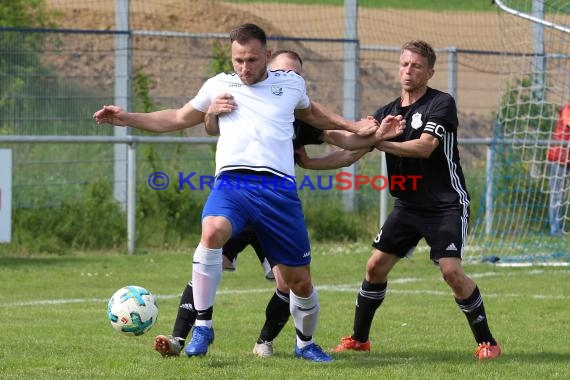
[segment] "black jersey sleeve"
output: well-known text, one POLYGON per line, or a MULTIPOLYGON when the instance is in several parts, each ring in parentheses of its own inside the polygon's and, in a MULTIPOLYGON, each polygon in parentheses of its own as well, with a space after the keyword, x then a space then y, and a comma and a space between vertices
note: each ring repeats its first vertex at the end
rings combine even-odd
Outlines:
POLYGON ((423 131, 424 133, 428 133, 441 140, 445 132, 456 132, 458 125, 457 110, 455 101, 453 97, 446 93, 440 92, 433 100, 430 106, 425 127, 423 131))
POLYGON ((390 104, 383 106, 379 108, 374 112, 373 116, 379 123, 388 115, 392 112, 393 112, 393 106, 391 102, 390 104))
POLYGON ((321 141, 322 130, 314 127, 300 120, 296 119, 294 123, 295 136, 293 140, 294 149, 298 148, 305 145, 318 145, 323 143, 322 139, 321 141))

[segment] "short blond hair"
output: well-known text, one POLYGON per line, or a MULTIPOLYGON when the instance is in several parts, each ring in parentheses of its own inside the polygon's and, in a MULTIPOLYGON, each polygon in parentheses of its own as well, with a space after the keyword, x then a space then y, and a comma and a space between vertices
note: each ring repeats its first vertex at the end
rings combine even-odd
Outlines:
POLYGON ((405 43, 401 48, 402 52, 406 50, 419 54, 427 59, 429 69, 433 69, 435 65, 436 61, 436 54, 434 50, 430 44, 424 41, 420 40, 413 40, 405 43))

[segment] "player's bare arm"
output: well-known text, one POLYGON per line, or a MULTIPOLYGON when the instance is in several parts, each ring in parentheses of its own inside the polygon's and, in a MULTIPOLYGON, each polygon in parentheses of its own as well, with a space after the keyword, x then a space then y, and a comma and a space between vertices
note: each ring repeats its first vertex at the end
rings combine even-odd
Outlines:
POLYGON ((223 93, 214 98, 207 111, 204 119, 206 132, 210 135, 219 135, 220 132, 219 127, 219 116, 230 112, 237 108, 237 104, 234 99, 232 95, 228 93, 223 93))
POLYGON ((419 139, 410 140, 402 142, 383 141, 376 143, 376 148, 385 152, 402 157, 418 158, 425 159, 429 157, 439 144, 439 140, 435 137, 427 133, 423 133, 419 139))
POLYGON ((367 119, 362 119, 356 122, 347 119, 333 112, 324 106, 316 102, 312 101, 309 107, 305 109, 299 109, 295 110, 295 117, 317 128, 326 130, 335 129, 345 130, 366 137, 374 134, 378 128, 378 124, 375 120, 367 119))
POLYGON ((302 146, 295 151, 296 155, 296 164, 305 169, 318 170, 324 170, 335 169, 348 166, 357 161, 369 151, 369 148, 354 150, 345 150, 347 149, 336 150, 322 157, 317 157, 313 158, 309 157, 304 146, 302 146))
MULTIPOLYGON (((351 132, 340 130, 324 130, 320 138, 325 142, 349 150, 355 150, 368 147, 373 147, 380 141, 394 138, 403 133, 405 126, 405 120, 400 116, 394 116, 390 115, 383 119, 378 129, 375 134, 367 137, 363 137, 351 132)), ((371 115, 369 118, 373 118, 371 115)))
POLYGON ((320 136, 321 140, 329 144, 337 146, 344 149, 352 150, 375 146, 378 141, 374 135, 363 137, 351 132, 344 130, 324 130, 320 136))
POLYGON ((194 108, 188 103, 181 108, 177 109, 168 109, 147 113, 134 113, 128 112, 120 107, 113 105, 106 105, 94 113, 93 117, 97 124, 109 124, 117 126, 127 126, 152 132, 163 133, 189 128, 204 122, 204 113, 194 108))

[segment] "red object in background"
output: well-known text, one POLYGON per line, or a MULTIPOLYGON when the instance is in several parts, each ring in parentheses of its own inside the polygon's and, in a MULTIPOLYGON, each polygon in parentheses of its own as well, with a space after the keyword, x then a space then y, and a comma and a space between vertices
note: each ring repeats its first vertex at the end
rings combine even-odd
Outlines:
MULTIPOLYGON (((559 113, 559 117, 553 135, 553 141, 570 141, 570 104, 567 104, 562 107, 559 113)), ((570 167, 570 159, 568 146, 563 146, 557 145, 555 146, 551 146, 548 151, 547 159, 552 162, 558 162, 563 165, 570 167)))

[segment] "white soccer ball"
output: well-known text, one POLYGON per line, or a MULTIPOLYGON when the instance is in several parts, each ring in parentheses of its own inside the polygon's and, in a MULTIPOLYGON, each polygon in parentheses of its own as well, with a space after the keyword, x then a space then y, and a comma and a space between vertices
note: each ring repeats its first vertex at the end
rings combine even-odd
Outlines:
POLYGON ((126 286, 116 291, 108 302, 107 315, 112 327, 117 331, 127 335, 133 335, 138 336, 143 334, 149 330, 156 322, 158 314, 158 308, 154 297, 149 291, 142 287, 138 286, 126 286))

